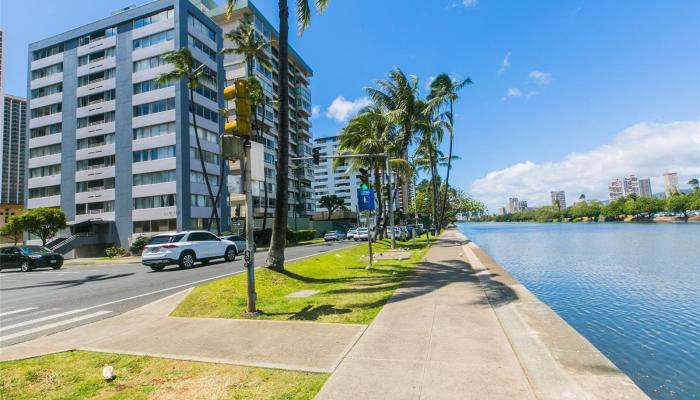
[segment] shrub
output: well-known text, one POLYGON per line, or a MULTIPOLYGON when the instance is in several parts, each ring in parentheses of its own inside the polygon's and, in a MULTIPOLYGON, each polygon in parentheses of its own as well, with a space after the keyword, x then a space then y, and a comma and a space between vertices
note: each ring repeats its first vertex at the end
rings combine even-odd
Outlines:
POLYGON ((254 239, 257 245, 266 245, 270 243, 272 230, 270 229, 272 228, 268 228, 263 231, 262 230, 256 231, 254 233, 254 239))
POLYGON ((129 252, 133 255, 137 255, 141 254, 144 248, 148 243, 148 241, 151 239, 147 236, 139 236, 132 242, 129 248, 129 252))
POLYGON ((316 234, 316 230, 299 230, 297 231, 296 232, 296 237, 298 241, 305 241, 312 240, 315 238, 316 234))
POLYGON ((122 257, 127 253, 126 249, 119 247, 111 246, 113 247, 110 247, 105 250, 107 257, 112 258, 118 257, 122 257))

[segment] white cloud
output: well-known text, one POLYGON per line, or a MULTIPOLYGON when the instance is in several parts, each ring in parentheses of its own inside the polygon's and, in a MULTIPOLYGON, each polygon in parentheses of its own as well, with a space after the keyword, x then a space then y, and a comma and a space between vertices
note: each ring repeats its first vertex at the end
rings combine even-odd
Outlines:
POLYGON ((318 105, 316 105, 312 107, 312 119, 315 119, 319 117, 320 115, 320 106, 318 105))
POLYGON ((432 76, 432 75, 428 77, 425 84, 425 89, 426 91, 430 91, 431 87, 430 86, 432 83, 436 78, 436 76, 432 76))
POLYGON ((529 78, 539 85, 545 85, 549 84, 552 80, 552 77, 550 73, 547 73, 542 71, 536 70, 534 70, 529 73, 529 78))
POLYGON ((490 172, 470 184, 470 193, 476 198, 486 203, 492 212, 504 205, 508 197, 515 196, 528 201, 531 206, 546 205, 550 202, 550 190, 565 190, 569 205, 583 192, 587 198, 604 200, 608 198, 607 186, 610 180, 634 174, 641 178, 650 177, 654 193, 663 191, 663 172, 678 172, 681 188, 691 177, 700 177, 700 121, 686 121, 682 122, 661 123, 644 122, 629 127, 617 135, 612 142, 585 152, 569 154, 560 161, 537 163, 527 160, 500 170, 490 172))
POLYGON ((454 1, 447 6, 447 9, 451 9, 456 8, 462 6, 466 8, 470 8, 474 7, 478 4, 478 0, 461 0, 457 1, 454 1))
POLYGON ((505 95, 501 98, 501 101, 504 101, 511 97, 522 97, 523 95, 522 91, 520 89, 516 88, 508 88, 505 95))
POLYGON ((498 75, 500 75, 504 73, 506 69, 507 69, 510 67, 510 63, 509 59, 510 59, 511 52, 508 52, 503 58, 501 66, 498 71, 498 75))
POLYGON ((362 97, 351 101, 346 99, 342 96, 338 96, 333 101, 326 111, 325 116, 340 122, 345 122, 353 115, 363 108, 371 103, 370 99, 367 97, 362 97))

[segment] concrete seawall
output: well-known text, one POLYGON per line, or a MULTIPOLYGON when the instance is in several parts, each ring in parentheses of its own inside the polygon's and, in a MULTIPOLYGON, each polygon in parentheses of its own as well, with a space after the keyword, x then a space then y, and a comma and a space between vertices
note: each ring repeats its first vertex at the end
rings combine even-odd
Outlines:
POLYGON ((459 232, 456 236, 463 238, 464 261, 470 264, 479 280, 537 398, 542 399, 644 399, 648 398, 627 375, 621 371, 596 348, 516 279, 475 244, 459 232))

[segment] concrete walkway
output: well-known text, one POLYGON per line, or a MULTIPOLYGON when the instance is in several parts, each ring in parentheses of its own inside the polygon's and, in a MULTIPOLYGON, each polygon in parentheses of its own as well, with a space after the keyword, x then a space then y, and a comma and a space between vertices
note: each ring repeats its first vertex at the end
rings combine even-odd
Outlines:
POLYGON ((119 316, 4 348, 0 348, 0 361, 26 358, 75 349, 102 352, 152 356, 185 360, 212 362, 315 372, 332 372, 367 326, 362 325, 317 323, 309 322, 265 321, 168 317, 169 313, 189 294, 187 290, 119 316))
POLYGON ((476 246, 455 230, 448 230, 429 251, 425 260, 394 295, 341 363, 318 395, 318 399, 570 399, 643 399, 647 398, 633 383, 588 342, 476 246))

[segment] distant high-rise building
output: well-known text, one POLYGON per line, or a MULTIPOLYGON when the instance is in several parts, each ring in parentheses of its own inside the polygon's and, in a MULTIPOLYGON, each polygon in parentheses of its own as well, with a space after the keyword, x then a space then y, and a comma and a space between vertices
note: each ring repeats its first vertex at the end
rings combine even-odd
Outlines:
POLYGON ((528 205, 526 200, 521 200, 519 204, 520 211, 524 211, 528 209, 528 205))
POLYGON ((551 191, 550 193, 551 199, 551 203, 553 206, 557 206, 562 210, 567 208, 566 204, 565 193, 564 191, 551 191))
POLYGON ((520 203, 518 198, 517 197, 513 197, 508 199, 507 208, 507 212, 511 214, 515 213, 520 211, 520 203))
POLYGON ((0 133, 0 204, 24 204, 24 188, 26 184, 26 180, 24 167, 25 159, 27 101, 23 98, 7 95, 3 100, 4 121, 0 133))
POLYGON ((578 199, 574 202, 574 205, 584 203, 586 202, 586 198, 585 194, 581 194, 578 199))
POLYGON ((664 190, 667 198, 674 194, 679 194, 678 178, 678 174, 674 172, 675 173, 666 173, 663 175, 664 179, 664 190))
POLYGON ((623 197, 624 197, 623 186, 622 181, 619 179, 614 179, 610 181, 609 186, 609 197, 610 201, 614 201, 623 197))
POLYGON ((638 180, 639 186, 639 195, 640 197, 651 198, 653 194, 652 193, 651 187, 650 178, 646 178, 644 179, 640 179, 638 180))
POLYGON ((633 173, 628 177, 623 179, 623 183, 624 195, 628 196, 632 194, 640 195, 638 178, 633 173))
POLYGON ((506 213, 506 208, 504 207, 498 207, 496 214, 497 215, 505 215, 506 213))

